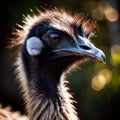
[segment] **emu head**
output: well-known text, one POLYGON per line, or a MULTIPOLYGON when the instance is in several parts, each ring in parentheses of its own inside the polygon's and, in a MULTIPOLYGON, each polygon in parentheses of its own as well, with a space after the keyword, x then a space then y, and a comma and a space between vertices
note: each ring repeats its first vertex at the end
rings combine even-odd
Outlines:
POLYGON ((40 13, 40 15, 36 16, 33 15, 32 17, 28 16, 24 22, 26 24, 22 27, 23 29, 22 33, 22 38, 21 42, 24 42, 23 49, 23 54, 26 54, 31 57, 37 57, 42 64, 48 62, 50 60, 49 65, 51 61, 56 62, 56 65, 58 64, 56 61, 60 61, 61 60, 65 67, 64 69, 76 61, 84 60, 84 59, 88 58, 92 58, 105 62, 105 56, 103 52, 99 49, 94 46, 89 40, 92 35, 95 28, 95 24, 94 22, 90 22, 85 16, 86 15, 77 14, 73 14, 69 12, 66 12, 62 10, 58 11, 59 10, 53 10, 49 11, 50 10, 40 13))

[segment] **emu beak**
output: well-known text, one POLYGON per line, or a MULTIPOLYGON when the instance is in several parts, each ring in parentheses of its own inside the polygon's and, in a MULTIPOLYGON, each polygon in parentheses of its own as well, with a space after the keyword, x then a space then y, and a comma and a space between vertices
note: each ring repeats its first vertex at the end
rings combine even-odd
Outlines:
POLYGON ((55 50, 55 52, 59 53, 60 56, 68 56, 73 55, 82 56, 80 57, 84 56, 82 57, 86 56, 86 57, 95 59, 104 63, 106 62, 106 58, 104 53, 102 52, 103 51, 97 48, 91 43, 90 44, 89 40, 85 40, 86 38, 85 39, 81 37, 81 38, 75 47, 71 46, 64 48, 58 49, 60 50, 55 50))
POLYGON ((106 58, 105 55, 102 50, 99 49, 94 46, 94 45, 90 43, 88 44, 80 44, 78 50, 75 52, 78 54, 85 56, 85 55, 89 57, 93 58, 104 63, 106 62, 106 58))
POLYGON ((77 51, 75 51, 82 55, 85 55, 92 58, 97 59, 97 60, 102 62, 105 63, 106 61, 106 57, 102 50, 101 50, 96 47, 91 43, 90 42, 87 38, 84 38, 79 36, 80 38, 78 45, 79 46, 77 51))

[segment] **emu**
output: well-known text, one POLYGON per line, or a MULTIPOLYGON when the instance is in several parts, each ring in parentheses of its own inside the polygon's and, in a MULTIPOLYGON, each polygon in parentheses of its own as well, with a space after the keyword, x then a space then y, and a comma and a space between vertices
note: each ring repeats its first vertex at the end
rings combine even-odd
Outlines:
POLYGON ((24 101, 25 101, 26 109, 28 116, 30 120, 79 120, 76 110, 74 106, 74 101, 72 96, 69 92, 69 88, 67 86, 67 82, 64 78, 66 73, 70 72, 76 68, 81 63, 89 59, 96 59, 100 61, 105 62, 105 56, 103 52, 99 49, 94 46, 90 41, 90 39, 94 33, 96 26, 95 22, 88 20, 85 15, 76 13, 74 14, 68 11, 62 10, 53 10, 46 10, 43 12, 39 12, 39 14, 31 16, 29 14, 24 20, 24 25, 20 26, 19 24, 20 29, 15 32, 17 37, 12 41, 14 46, 20 45, 20 48, 18 54, 16 65, 17 67, 16 73, 17 72, 22 92, 24 101))

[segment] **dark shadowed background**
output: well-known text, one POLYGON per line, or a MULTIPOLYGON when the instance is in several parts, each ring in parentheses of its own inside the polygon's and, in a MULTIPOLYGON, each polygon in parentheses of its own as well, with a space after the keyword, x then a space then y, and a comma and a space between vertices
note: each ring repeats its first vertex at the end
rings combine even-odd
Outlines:
POLYGON ((69 9, 73 12, 83 12, 91 18, 95 19, 98 23, 98 29, 94 38, 92 38, 92 42, 98 47, 103 50, 106 55, 107 59, 106 64, 103 64, 96 61, 91 61, 80 66, 80 68, 78 71, 74 72, 66 78, 70 81, 69 87, 70 86, 75 99, 77 102, 76 106, 81 120, 120 120, 120 1, 118 0, 23 0, 25 1, 19 0, 0 0, 0 102, 5 106, 11 105, 14 110, 21 110, 21 112, 24 112, 23 108, 24 109, 20 94, 18 85, 16 83, 15 76, 13 73, 14 68, 13 67, 14 60, 12 54, 16 49, 8 49, 7 46, 8 41, 11 36, 12 30, 16 27, 16 23, 21 23, 23 14, 26 15, 30 13, 31 9, 36 13, 37 13, 36 7, 42 10, 42 8, 53 7, 69 9))

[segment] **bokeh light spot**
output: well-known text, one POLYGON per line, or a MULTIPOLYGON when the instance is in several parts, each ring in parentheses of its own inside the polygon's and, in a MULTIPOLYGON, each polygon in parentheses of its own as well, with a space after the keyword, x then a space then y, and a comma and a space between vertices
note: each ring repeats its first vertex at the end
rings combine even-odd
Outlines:
POLYGON ((106 83, 106 81, 103 75, 99 75, 95 76, 92 80, 92 84, 91 84, 93 89, 98 91, 104 88, 104 87, 106 83))
POLYGON ((111 52, 112 64, 116 66, 120 66, 120 46, 119 45, 115 45, 111 47, 111 52))
POLYGON ((103 1, 101 2, 100 3, 98 6, 94 7, 92 11, 91 12, 92 16, 98 20, 104 20, 106 18, 108 21, 113 22, 117 21, 119 17, 119 15, 118 11, 109 4, 110 3, 104 2, 103 1))
POLYGON ((104 12, 105 16, 107 19, 108 20, 112 22, 114 22, 118 20, 119 16, 118 11, 115 9, 111 7, 107 7, 104 12))
POLYGON ((101 71, 100 71, 99 75, 103 75, 104 76, 106 80, 106 85, 107 83, 108 85, 111 80, 112 76, 112 72, 110 70, 106 69, 105 69, 101 71))
POLYGON ((105 70, 100 71, 98 75, 94 76, 92 80, 91 85, 94 90, 98 91, 102 90, 105 86, 107 84, 111 81, 112 76, 112 72, 109 70, 107 69, 103 69, 105 70))

